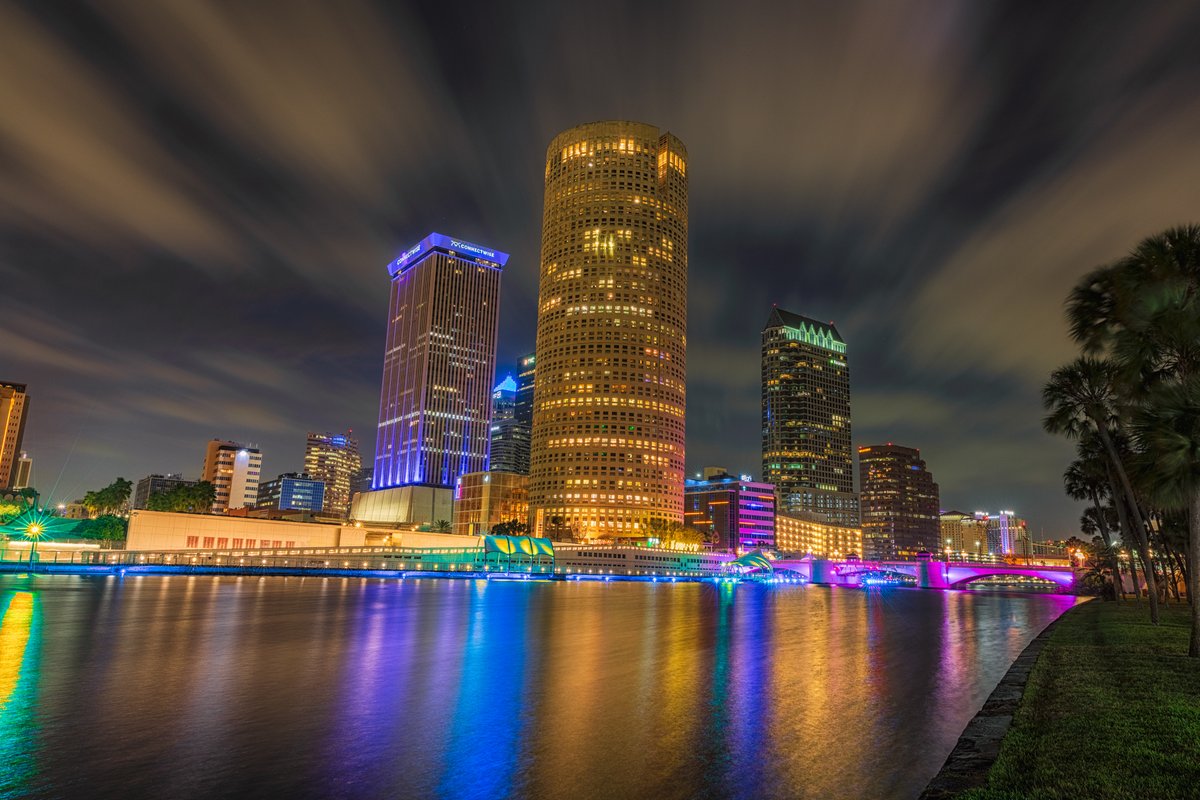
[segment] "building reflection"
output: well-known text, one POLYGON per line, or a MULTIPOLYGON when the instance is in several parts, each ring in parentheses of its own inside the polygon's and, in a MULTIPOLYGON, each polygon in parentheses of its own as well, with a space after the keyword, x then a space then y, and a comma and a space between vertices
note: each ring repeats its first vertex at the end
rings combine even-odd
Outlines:
POLYGON ((37 743, 40 737, 36 717, 39 676, 38 660, 40 616, 39 599, 35 592, 16 591, 0 601, 0 665, 0 797, 19 797, 36 773, 37 743))

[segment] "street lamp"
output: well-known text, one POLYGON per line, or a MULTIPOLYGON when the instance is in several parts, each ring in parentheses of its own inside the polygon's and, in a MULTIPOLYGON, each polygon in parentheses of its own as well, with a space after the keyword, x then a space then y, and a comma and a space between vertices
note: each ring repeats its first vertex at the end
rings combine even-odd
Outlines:
POLYGON ((24 530, 25 538, 29 539, 31 544, 29 563, 32 568, 35 557, 37 541, 41 538, 44 532, 44 525, 36 521, 28 523, 24 530))

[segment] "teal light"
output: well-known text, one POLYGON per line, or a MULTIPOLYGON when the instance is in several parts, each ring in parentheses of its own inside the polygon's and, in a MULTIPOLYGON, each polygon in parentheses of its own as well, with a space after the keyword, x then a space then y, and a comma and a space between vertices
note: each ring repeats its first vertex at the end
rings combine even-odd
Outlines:
POLYGON ((787 340, 800 341, 820 347, 844 355, 846 351, 846 344, 835 337, 829 330, 812 325, 804 324, 798 327, 787 326, 783 329, 787 340))

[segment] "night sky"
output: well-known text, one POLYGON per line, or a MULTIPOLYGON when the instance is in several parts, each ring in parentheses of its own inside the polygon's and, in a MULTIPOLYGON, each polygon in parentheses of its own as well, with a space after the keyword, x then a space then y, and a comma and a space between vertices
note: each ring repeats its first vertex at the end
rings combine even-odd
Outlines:
POLYGON ((391 258, 433 229, 511 252, 502 287, 500 371, 534 345, 544 148, 562 128, 605 118, 635 119, 671 129, 690 149, 689 466, 759 472, 759 334, 773 304, 836 324, 849 343, 855 445, 891 441, 920 448, 940 486, 943 508, 1015 510, 1047 537, 1073 532, 1078 513, 1059 488, 1072 446, 1041 433, 1039 391, 1050 370, 1073 355, 1061 312, 1063 297, 1082 272, 1124 254, 1141 237, 1200 215, 1200 7, 1192 3, 549 3, 155 2, 113 0, 90 6, 0 4, 0 379, 29 383, 32 407, 25 439, 38 487, 66 500, 115 478, 178 470, 196 477, 208 438, 260 443, 266 476, 301 469, 306 430, 356 430, 369 457, 373 447, 391 258))

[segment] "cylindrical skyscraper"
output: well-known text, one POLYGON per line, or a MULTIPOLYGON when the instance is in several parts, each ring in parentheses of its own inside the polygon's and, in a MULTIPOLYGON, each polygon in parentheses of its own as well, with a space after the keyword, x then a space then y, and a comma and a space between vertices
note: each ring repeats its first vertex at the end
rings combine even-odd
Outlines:
POLYGON ((685 436, 688 192, 686 148, 678 138, 644 123, 616 121, 586 124, 561 133, 549 145, 546 162, 531 459, 530 505, 535 534, 561 539, 640 535, 652 519, 682 522, 685 436))

